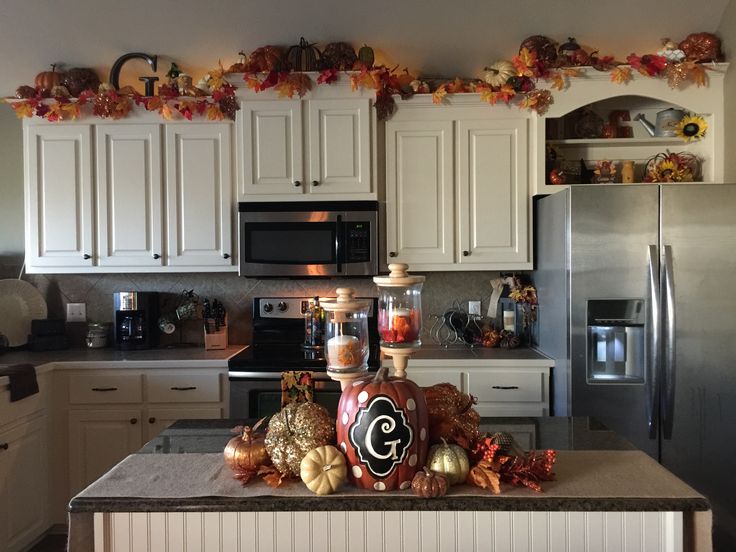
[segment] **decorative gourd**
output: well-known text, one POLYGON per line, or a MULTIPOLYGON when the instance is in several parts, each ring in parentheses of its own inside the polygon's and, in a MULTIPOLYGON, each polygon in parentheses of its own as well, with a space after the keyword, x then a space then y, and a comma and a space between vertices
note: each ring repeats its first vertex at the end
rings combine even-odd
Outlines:
POLYGON ((228 442, 224 450, 224 459, 226 464, 232 469, 236 471, 246 471, 250 472, 257 471, 261 466, 270 464, 269 456, 265 446, 265 442, 262 436, 255 437, 251 427, 245 426, 242 430, 241 434, 234 437, 228 442))
POLYGON ((284 475, 288 477, 299 477, 302 459, 308 452, 317 447, 330 443, 334 438, 334 424, 327 411, 323 406, 310 402, 303 403, 290 403, 272 417, 269 423, 265 444, 274 466, 284 475))
POLYGON ((456 387, 449 383, 442 383, 423 389, 428 409, 430 425, 430 443, 437 444, 443 441, 454 442, 468 449, 473 447, 479 436, 480 416, 473 406, 476 402, 476 398, 462 392, 456 387))
POLYGON ((283 60, 284 54, 282 48, 275 46, 268 45, 255 49, 249 56, 245 69, 246 72, 269 72, 275 70, 279 70, 283 64, 283 60))
POLYGON ((16 90, 15 97, 19 99, 28 99, 32 98, 36 96, 36 88, 26 85, 20 85, 16 90))
POLYGON ((350 468, 349 478, 356 486, 381 491, 409 488, 414 475, 421 466, 425 465, 429 435, 427 409, 423 393, 415 383, 409 380, 387 376, 387 367, 382 367, 375 376, 358 379, 343 391, 338 407, 337 434, 338 447, 345 453, 350 468))
POLYGON ((500 60, 485 68, 484 81, 494 87, 502 87, 508 80, 508 79, 516 75, 516 70, 513 64, 509 61, 504 60, 500 60))
POLYGON ((302 480, 309 490, 319 495, 333 494, 343 485, 347 477, 347 468, 344 455, 337 449, 329 444, 312 450, 301 460, 300 475, 302 480))
POLYGON ((51 71, 45 71, 38 74, 35 78, 34 84, 37 91, 48 94, 54 87, 60 84, 65 73, 56 71, 56 64, 51 64, 51 71))
POLYGON ((287 52, 287 61, 293 71, 303 72, 308 71, 314 71, 318 69, 318 62, 321 55, 319 51, 314 44, 310 44, 301 36, 299 44, 291 47, 287 52))
POLYGON ((447 479, 450 486, 464 482, 467 477, 470 468, 469 461, 466 451, 461 447, 454 444, 449 444, 443 440, 442 444, 432 446, 429 451, 427 463, 431 471, 444 475, 447 479))
POLYGON ((412 481, 411 486, 413 493, 418 496, 424 498, 437 498, 445 495, 448 488, 448 483, 446 477, 440 474, 434 472, 425 467, 422 471, 416 473, 412 481))
POLYGON ((534 35, 526 38, 521 44, 519 50, 520 51, 525 48, 531 53, 535 54, 538 61, 547 65, 552 64, 557 60, 557 48, 555 42, 543 35, 534 35))
POLYGON ((365 44, 358 50, 358 59, 367 69, 371 69, 373 66, 375 61, 375 57, 374 50, 370 47, 365 44))
POLYGON ((679 49, 685 53, 687 59, 692 61, 701 62, 719 61, 723 58, 721 47, 721 40, 716 35, 706 32, 701 32, 688 35, 683 41, 679 43, 679 49))
POLYGON ((335 42, 327 45, 322 54, 321 66, 324 68, 334 68, 343 71, 348 70, 352 70, 357 59, 355 52, 352 46, 345 42, 335 42))
POLYGON ((61 84, 65 86, 73 97, 78 97, 82 91, 88 90, 97 91, 100 84, 100 80, 95 71, 89 68, 73 68, 68 70, 61 80, 61 84))

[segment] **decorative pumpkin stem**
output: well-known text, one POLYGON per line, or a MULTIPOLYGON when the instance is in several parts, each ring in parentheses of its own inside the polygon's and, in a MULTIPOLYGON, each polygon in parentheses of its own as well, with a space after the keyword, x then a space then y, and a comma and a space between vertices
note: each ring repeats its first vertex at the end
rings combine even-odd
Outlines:
POLYGON ((384 366, 382 366, 377 372, 373 380, 374 383, 382 383, 388 380, 388 367, 384 366))
POLYGON ((332 464, 326 464, 322 467, 322 471, 325 472, 329 471, 330 470, 334 467, 333 466, 332 464))

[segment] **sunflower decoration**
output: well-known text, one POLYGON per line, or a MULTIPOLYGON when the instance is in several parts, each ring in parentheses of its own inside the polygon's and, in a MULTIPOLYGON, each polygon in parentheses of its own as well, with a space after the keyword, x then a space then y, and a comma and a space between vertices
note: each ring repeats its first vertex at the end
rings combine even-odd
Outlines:
POLYGON ((700 163, 697 157, 688 153, 672 153, 668 152, 660 153, 653 157, 647 162, 645 174, 645 182, 692 182, 697 180, 699 173, 700 163))
POLYGON ((698 140, 704 137, 708 127, 708 125, 704 118, 698 115, 693 115, 689 114, 682 118, 675 130, 676 135, 688 143, 694 140, 698 140))

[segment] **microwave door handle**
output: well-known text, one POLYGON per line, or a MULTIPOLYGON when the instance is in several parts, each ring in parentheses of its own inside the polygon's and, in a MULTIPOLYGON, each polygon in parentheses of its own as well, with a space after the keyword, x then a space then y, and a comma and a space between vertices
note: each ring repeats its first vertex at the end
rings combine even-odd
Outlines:
POLYGON ((338 215, 336 223, 335 242, 336 271, 338 274, 342 273, 343 255, 344 233, 344 226, 342 220, 342 215, 338 215))

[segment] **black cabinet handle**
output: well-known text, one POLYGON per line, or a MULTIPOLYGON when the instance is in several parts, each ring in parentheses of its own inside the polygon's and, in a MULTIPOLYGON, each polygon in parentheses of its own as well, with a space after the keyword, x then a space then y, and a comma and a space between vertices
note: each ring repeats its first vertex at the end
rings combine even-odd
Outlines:
POLYGON ((156 422, 156 418, 154 417, 150 417, 148 420, 149 424, 154 424, 156 422))
POLYGON ((132 418, 129 420, 131 425, 133 425, 137 424, 137 420, 138 421, 136 418, 132 418))
POLYGON ((170 388, 171 390, 180 391, 196 390, 197 388, 196 386, 192 386, 180 387, 175 386, 170 388))
POLYGON ((153 256, 154 259, 160 259, 161 255, 156 253, 154 253, 153 256))
POLYGON ((389 252, 389 257, 392 257, 393 258, 397 256, 397 253, 393 251, 389 252))
POLYGON ((88 254, 84 254, 83 257, 84 260, 88 260, 92 257, 88 254))
POLYGON ((510 390, 519 389, 519 387, 517 386, 492 386, 492 389, 505 390, 510 390))
POLYGON ((92 391, 99 392, 109 392, 116 391, 119 389, 116 387, 94 387, 93 386, 92 391))
POLYGON ((295 181, 294 184, 295 187, 297 187, 301 186, 301 182, 299 181, 295 181))
POLYGON ((469 256, 470 254, 471 253, 467 250, 465 250, 462 252, 463 256, 469 256))
POLYGON ((223 256, 224 259, 228 259, 230 258, 230 254, 226 253, 224 253, 223 256))
POLYGON ((8 450, 9 448, 9 443, 5 442, 7 443, 4 443, 0 444, 0 450, 8 450))
POLYGON ((315 180, 313 182, 312 180, 312 185, 315 186, 319 186, 320 184, 320 182, 315 180))

